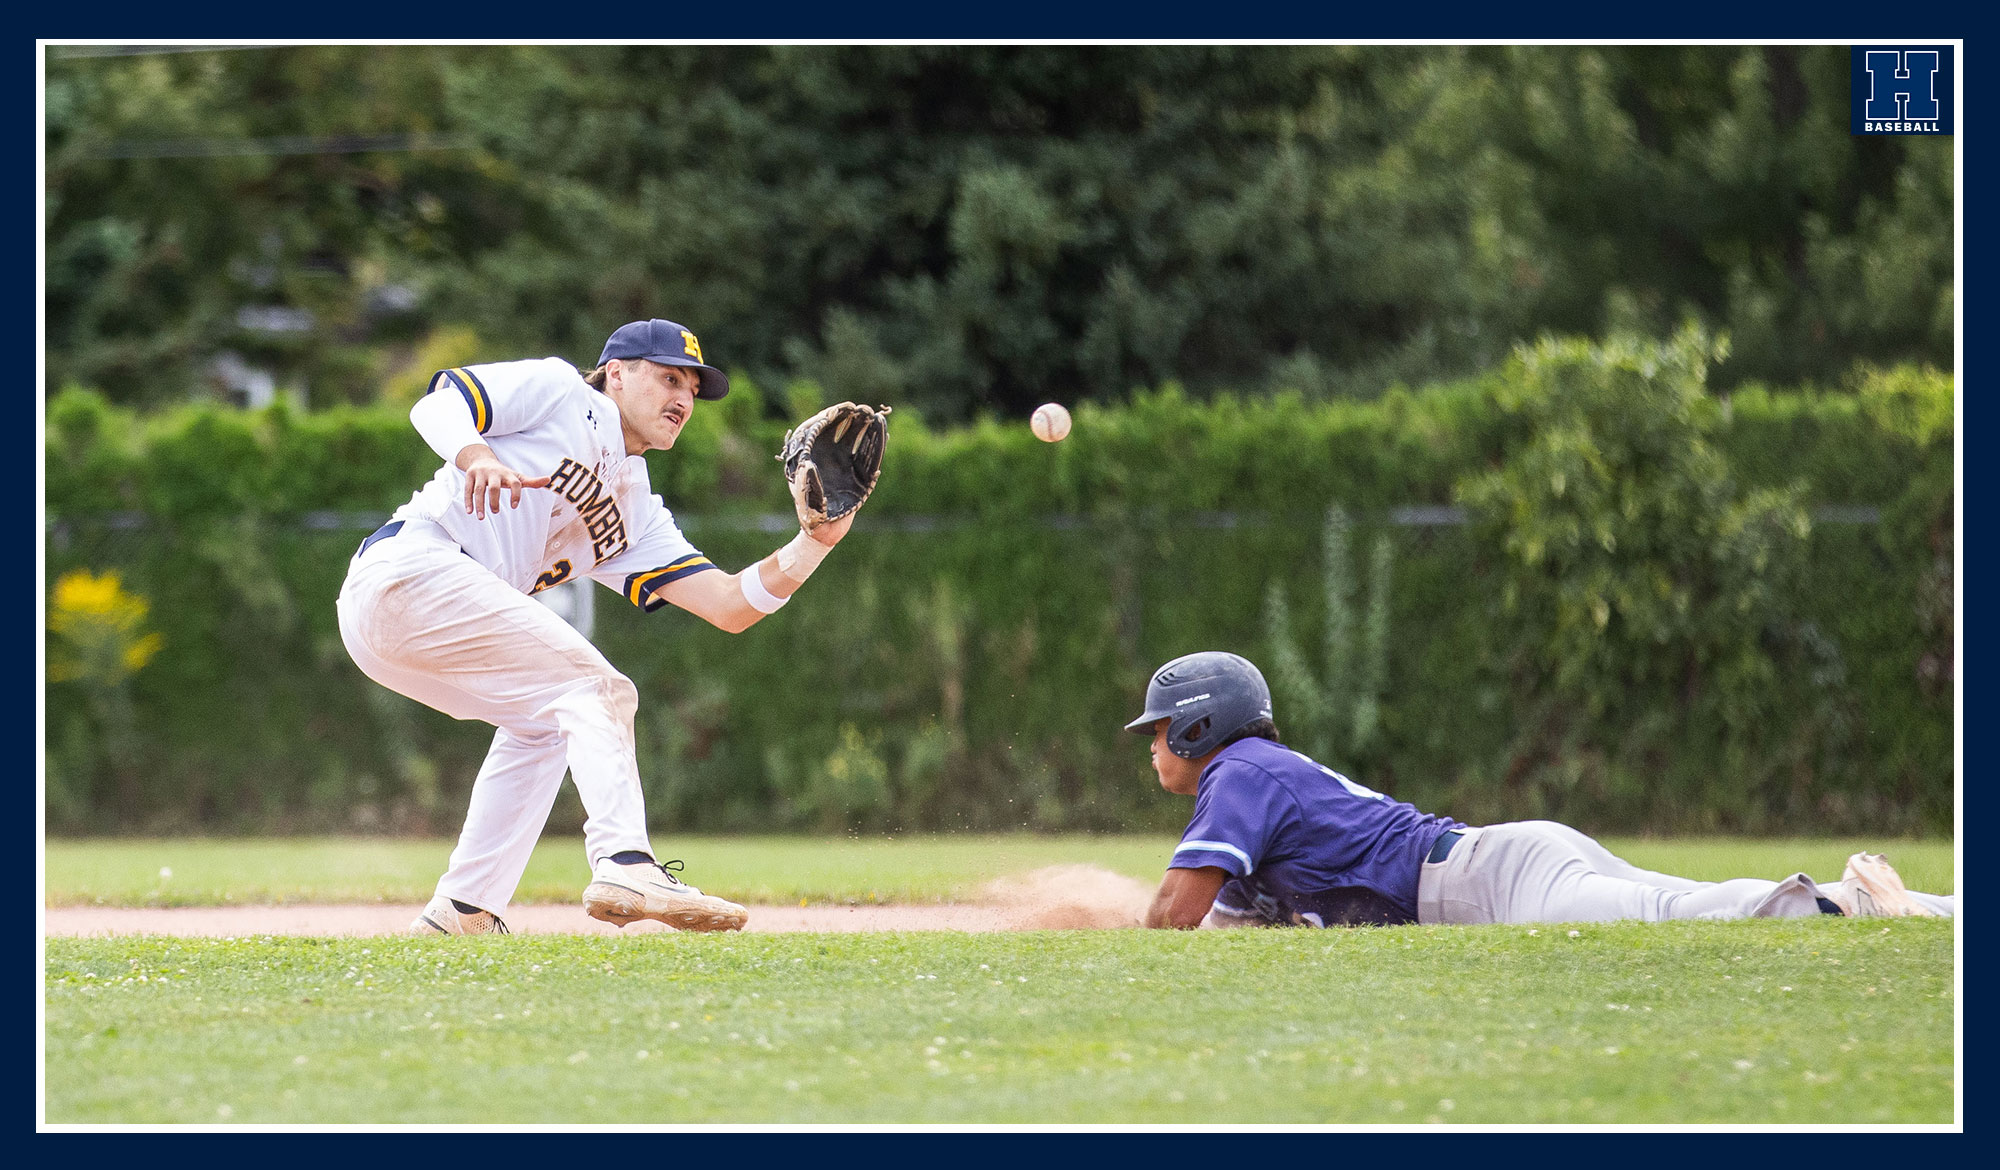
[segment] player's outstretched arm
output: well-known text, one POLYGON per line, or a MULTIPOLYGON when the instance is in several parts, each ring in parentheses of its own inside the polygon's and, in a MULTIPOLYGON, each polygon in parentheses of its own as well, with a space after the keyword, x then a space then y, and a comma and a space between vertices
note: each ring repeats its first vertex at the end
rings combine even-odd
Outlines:
POLYGON ((1213 905, 1216 897, 1229 876, 1224 869, 1210 866, 1195 868, 1169 868, 1144 919, 1146 927, 1188 929, 1197 927, 1213 905))
POLYGON ((818 566, 823 557, 852 529, 853 512, 840 519, 819 524, 810 534, 802 531, 787 545, 736 574, 700 572, 673 582, 661 589, 660 597, 727 632, 740 633, 783 606, 818 566))
POLYGON ((734 575, 706 572, 689 575, 662 588, 659 596, 728 632, 741 632, 782 607, 851 528, 857 511, 866 501, 879 480, 889 409, 844 402, 822 410, 788 432, 778 454, 801 527, 800 533, 770 556, 734 575))

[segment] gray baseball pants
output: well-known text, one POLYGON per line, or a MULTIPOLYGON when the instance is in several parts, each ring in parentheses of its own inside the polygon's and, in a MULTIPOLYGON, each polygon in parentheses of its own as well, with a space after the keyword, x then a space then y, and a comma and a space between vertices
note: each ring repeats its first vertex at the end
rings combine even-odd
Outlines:
MULTIPOLYGON (((1424 863, 1419 879, 1418 918, 1420 924, 1538 923, 1807 916, 1820 914, 1818 885, 1803 872, 1776 881, 1747 878, 1708 883, 1641 869, 1619 858, 1590 837, 1569 826, 1549 821, 1523 821, 1468 829, 1443 862, 1424 863)), ((1947 916, 1955 912, 1955 897, 1911 892, 1914 898, 1947 916)))

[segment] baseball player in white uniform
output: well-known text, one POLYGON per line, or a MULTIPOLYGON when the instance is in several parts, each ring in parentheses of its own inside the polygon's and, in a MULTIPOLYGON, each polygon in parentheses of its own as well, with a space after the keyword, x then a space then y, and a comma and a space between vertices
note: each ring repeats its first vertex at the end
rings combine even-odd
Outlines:
POLYGON ((671 603, 727 631, 741 632, 782 606, 852 526, 853 513, 819 526, 737 574, 722 571, 689 542, 650 485, 643 451, 671 449, 698 401, 723 398, 727 376, 704 362, 697 336, 672 321, 656 319, 628 324, 610 336, 596 368, 586 373, 555 357, 441 370, 410 414, 414 426, 445 464, 354 556, 337 603, 341 637, 357 665, 374 681, 459 719, 482 719, 498 728, 473 788, 464 827, 431 902, 410 928, 413 933, 506 933, 503 919, 567 770, 586 810, 587 914, 622 926, 646 918, 693 930, 739 930, 748 918, 745 908, 687 885, 658 862, 649 839, 635 748, 636 688, 590 642, 530 594, 577 577, 589 577, 649 612, 671 603))

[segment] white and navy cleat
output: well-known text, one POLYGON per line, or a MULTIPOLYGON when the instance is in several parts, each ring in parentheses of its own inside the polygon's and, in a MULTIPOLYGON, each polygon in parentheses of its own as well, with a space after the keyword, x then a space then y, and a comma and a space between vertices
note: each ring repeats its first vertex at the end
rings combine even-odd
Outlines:
POLYGON ((511 934, 505 924, 498 916, 483 910, 468 914, 458 910, 450 898, 437 894, 418 917, 406 930, 407 934, 421 936, 438 935, 511 934))
POLYGON ((679 866, 681 862, 621 864, 607 857, 597 863, 582 899, 588 915, 621 927, 649 918, 686 931, 730 931, 742 929, 749 915, 744 906, 710 895, 681 881, 667 866, 679 866))

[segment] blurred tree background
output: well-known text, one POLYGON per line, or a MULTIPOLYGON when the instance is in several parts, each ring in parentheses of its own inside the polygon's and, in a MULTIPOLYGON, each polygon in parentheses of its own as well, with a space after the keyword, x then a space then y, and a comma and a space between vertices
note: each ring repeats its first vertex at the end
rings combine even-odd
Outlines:
MULTIPOLYGON (((593 638, 642 689, 638 745, 655 823, 684 830, 1176 829, 1187 811, 1153 784, 1141 742, 1119 730, 1153 665, 1196 648, 1234 649, 1264 665, 1288 736, 1377 788, 1472 822, 1550 815, 1593 831, 1950 832, 1955 813, 1954 142, 1849 135, 1846 46, 48 47, 46 65, 46 804, 51 832, 451 831, 490 736, 369 683, 340 646, 332 602, 353 547, 438 466, 406 412, 438 367, 554 354, 587 366, 616 325, 657 314, 691 325, 735 388, 652 463, 654 482, 698 545, 729 568, 768 552, 790 515, 770 454, 790 421, 834 398, 894 403, 894 439, 869 517, 782 620, 735 639, 674 610, 648 617, 601 594, 593 638), (1041 445, 1020 422, 1049 399, 1077 409, 1073 439, 1041 445)), ((552 826, 572 831, 581 813, 567 789, 552 826)))
POLYGON ((1360 396, 1486 370, 1538 333, 1667 335, 1690 321, 1734 343, 1714 383, 1835 381, 1857 361, 1951 363, 1952 141, 1850 137, 1845 46, 470 47, 310 46, 121 52, 97 46, 47 50, 48 393, 75 382, 138 405, 262 381, 318 405, 369 401, 449 361, 557 354, 588 363, 617 324, 657 313, 690 323, 719 362, 775 388, 809 376, 831 395, 907 403, 937 422, 1022 412, 1047 399, 1114 401, 1173 380, 1195 395, 1291 388, 1313 398, 1360 396))

